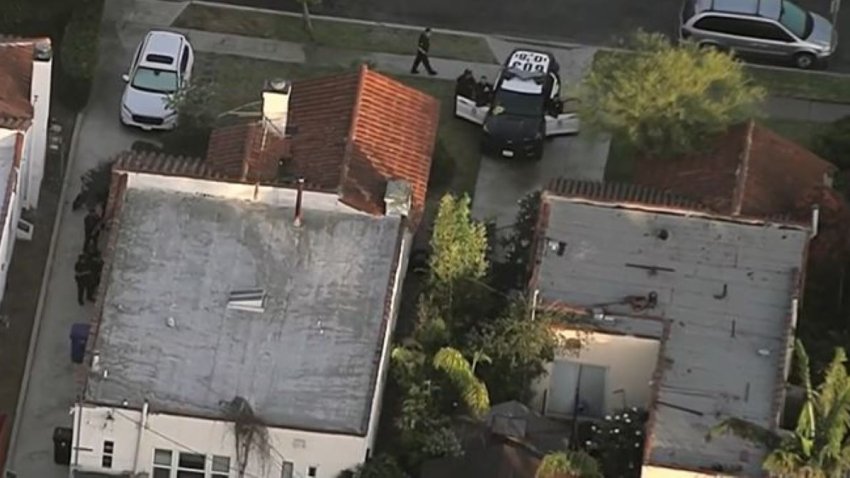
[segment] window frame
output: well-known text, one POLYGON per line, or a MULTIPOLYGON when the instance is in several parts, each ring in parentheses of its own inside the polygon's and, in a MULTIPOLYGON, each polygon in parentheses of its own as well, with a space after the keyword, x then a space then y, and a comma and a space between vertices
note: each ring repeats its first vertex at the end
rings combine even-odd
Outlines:
POLYGON ((693 28, 713 34, 727 35, 733 37, 755 39, 757 38, 740 28, 736 33, 735 28, 717 29, 709 29, 699 24, 707 21, 726 22, 727 26, 735 26, 736 23, 739 28, 751 20, 715 14, 706 14, 694 22, 693 28))
POLYGON ((112 469, 114 458, 114 454, 115 444, 114 440, 104 440, 103 442, 101 462, 101 467, 107 469, 112 469))
POLYGON ((180 67, 181 78, 185 74, 188 67, 189 59, 190 54, 188 45, 184 45, 179 67, 180 67))

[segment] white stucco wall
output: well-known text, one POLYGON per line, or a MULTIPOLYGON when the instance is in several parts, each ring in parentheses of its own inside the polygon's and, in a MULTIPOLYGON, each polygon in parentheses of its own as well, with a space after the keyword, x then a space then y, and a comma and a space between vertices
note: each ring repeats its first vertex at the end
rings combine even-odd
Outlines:
MULTIPOLYGON (((73 440, 72 466, 86 471, 108 471, 101 466, 104 440, 114 442, 113 463, 110 472, 132 471, 138 455, 135 472, 152 473, 154 448, 172 450, 176 464, 177 452, 208 454, 207 466, 209 470, 211 455, 228 456, 231 461, 231 477, 236 477, 237 460, 236 456, 234 427, 232 423, 171 415, 149 413, 139 443, 139 425, 142 415, 142 411, 83 405, 75 410, 81 415, 74 417, 75 431, 73 440)), ((368 447, 365 437, 326 434, 282 429, 268 428, 271 449, 265 464, 257 452, 250 453, 245 478, 280 478, 283 460, 293 463, 293 477, 306 478, 308 467, 317 467, 317 478, 335 478, 338 473, 363 461, 368 447)))
POLYGON ((47 61, 33 61, 33 65, 31 89, 31 103, 33 107, 33 120, 30 129, 31 133, 29 138, 28 151, 29 170, 27 180, 26 194, 22 202, 24 208, 36 208, 38 204, 39 193, 44 174, 46 157, 47 137, 50 110, 52 59, 47 61))
POLYGON ((718 473, 706 473, 682 470, 681 470, 648 465, 642 467, 641 472, 641 477, 644 478, 732 478, 733 475, 729 475, 718 473))
MULTIPOLYGON (((20 201, 19 196, 16 192, 18 184, 15 184, 7 210, 4 215, 4 219, 0 233, 0 303, 4 296, 8 270, 14 248, 17 224, 20 214, 20 201)), ((0 208, 3 200, 15 154, 18 132, 5 129, 0 129, 0 168, 0 208)))
MULTIPOLYGON (((557 353, 556 360, 566 360, 571 362, 599 366, 607 368, 605 390, 604 413, 610 413, 623 408, 625 402, 625 407, 646 407, 651 399, 651 379, 657 363, 660 344, 657 340, 625 336, 583 332, 579 333, 573 330, 561 329, 557 331, 562 340, 578 339, 583 342, 582 348, 576 352, 569 352, 562 350, 557 353), (625 393, 613 393, 622 389, 625 393)), ((547 373, 533 384, 534 397, 531 404, 533 410, 544 411, 544 398, 550 383, 549 373, 552 369, 552 363, 546 365, 547 373)))

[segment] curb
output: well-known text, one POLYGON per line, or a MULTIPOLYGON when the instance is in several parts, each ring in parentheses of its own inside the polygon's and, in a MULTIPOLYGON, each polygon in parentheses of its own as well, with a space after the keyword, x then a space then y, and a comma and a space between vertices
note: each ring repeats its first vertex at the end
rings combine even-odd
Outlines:
POLYGON ((82 122, 85 114, 81 111, 76 114, 74 129, 71 136, 71 146, 68 151, 68 160, 63 176, 56 217, 54 221, 46 262, 41 284, 34 318, 33 329, 31 333, 21 386, 15 411, 15 416, 11 433, 9 439, 8 459, 5 468, 7 470, 14 467, 16 445, 24 403, 27 395, 30 375, 40 329, 49 280, 53 271, 55 251, 63 215, 64 202, 78 146, 82 122))

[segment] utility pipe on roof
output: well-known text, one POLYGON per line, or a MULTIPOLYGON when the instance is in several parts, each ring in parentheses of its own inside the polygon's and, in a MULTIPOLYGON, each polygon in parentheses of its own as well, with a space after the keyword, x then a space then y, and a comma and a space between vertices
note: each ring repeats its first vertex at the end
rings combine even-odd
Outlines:
POLYGON ((812 229, 810 238, 814 238, 817 236, 819 227, 819 205, 816 204, 812 206, 812 226, 811 224, 812 229))
POLYGON ((140 458, 142 440, 145 429, 147 425, 147 420, 149 404, 146 400, 143 404, 137 439, 136 448, 132 470, 134 474, 138 472, 138 465, 140 458))

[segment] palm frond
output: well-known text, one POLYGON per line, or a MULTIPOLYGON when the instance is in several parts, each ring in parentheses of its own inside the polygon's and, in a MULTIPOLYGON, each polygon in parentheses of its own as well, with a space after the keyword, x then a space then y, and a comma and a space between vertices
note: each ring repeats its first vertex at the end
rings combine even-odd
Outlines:
MULTIPOLYGON (((796 426, 795 433, 800 437, 805 439, 800 442, 805 444, 807 440, 813 439, 816 431, 815 426, 815 393, 813 389, 810 372, 810 362, 809 357, 801 341, 798 339, 795 343, 795 352, 797 359, 798 374, 804 388, 806 396, 796 426)), ((806 454, 811 454, 809 450, 806 454)))
POLYGON ((447 375, 449 379, 458 389, 467 407, 475 416, 480 417, 489 409, 489 395, 485 384, 474 375, 472 365, 465 359, 459 350, 449 347, 443 347, 433 357, 433 366, 447 375))

